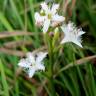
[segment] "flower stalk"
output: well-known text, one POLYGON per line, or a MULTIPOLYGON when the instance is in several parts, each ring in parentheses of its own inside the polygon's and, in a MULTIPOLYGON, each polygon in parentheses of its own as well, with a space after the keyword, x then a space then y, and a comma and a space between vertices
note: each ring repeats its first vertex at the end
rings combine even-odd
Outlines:
POLYGON ((54 86, 54 80, 53 75, 54 71, 53 73, 54 60, 53 48, 52 43, 52 37, 48 35, 47 38, 48 36, 47 42, 48 40, 48 49, 49 57, 49 61, 48 74, 50 80, 49 81, 50 90, 52 94, 52 96, 56 96, 56 94, 54 86))

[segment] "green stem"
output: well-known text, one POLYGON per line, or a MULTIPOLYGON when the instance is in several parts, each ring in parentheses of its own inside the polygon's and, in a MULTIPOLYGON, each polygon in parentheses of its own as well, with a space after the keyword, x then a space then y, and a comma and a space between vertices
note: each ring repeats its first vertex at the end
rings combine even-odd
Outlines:
POLYGON ((53 56, 53 52, 51 40, 49 42, 49 49, 48 47, 49 53, 50 65, 49 69, 50 71, 50 77, 54 76, 53 75, 53 62, 54 62, 53 58, 54 60, 53 56))
POLYGON ((51 36, 50 38, 48 34, 46 34, 46 39, 48 46, 49 60, 49 66, 48 70, 49 82, 50 92, 53 94, 50 96, 56 96, 56 94, 54 86, 53 73, 53 68, 54 60, 53 56, 54 58, 53 54, 53 50, 51 36))
POLYGON ((54 48, 53 52, 55 53, 56 52, 62 48, 63 48, 62 44, 61 44, 56 48, 54 48))

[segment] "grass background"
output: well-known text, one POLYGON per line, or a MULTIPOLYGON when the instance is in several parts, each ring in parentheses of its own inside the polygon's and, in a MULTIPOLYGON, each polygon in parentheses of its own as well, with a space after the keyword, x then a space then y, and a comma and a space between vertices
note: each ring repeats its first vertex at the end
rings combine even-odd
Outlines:
MULTIPOLYGON (((34 13, 35 11, 39 11, 40 7, 39 6, 41 0, 0 0, 0 96, 39 96, 37 95, 44 96, 48 96, 48 94, 53 95, 49 91, 46 83, 46 79, 40 74, 39 73, 31 79, 29 79, 27 75, 17 66, 18 62, 22 56, 24 56, 27 51, 32 51, 37 48, 45 49, 44 48, 44 42, 41 35, 41 30, 39 29, 35 26, 34 13)), ((56 92, 57 96, 82 96, 80 95, 89 96, 96 96, 96 1, 94 0, 68 0, 71 1, 68 5, 66 1, 67 0, 53 0, 61 4, 60 13, 67 17, 66 23, 69 19, 75 23, 85 31, 86 33, 83 37, 83 49, 80 48, 74 44, 67 44, 64 46, 64 50, 62 55, 55 57, 57 58, 57 64, 55 64, 54 81, 54 85, 56 92), (72 62, 78 64, 74 67, 73 67, 68 64, 74 64, 72 62)))

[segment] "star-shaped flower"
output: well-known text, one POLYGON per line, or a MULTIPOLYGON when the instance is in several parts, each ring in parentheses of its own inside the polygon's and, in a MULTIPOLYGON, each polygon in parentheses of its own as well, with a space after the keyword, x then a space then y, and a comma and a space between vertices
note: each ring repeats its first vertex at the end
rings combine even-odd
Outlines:
POLYGON ((57 9, 59 8, 59 4, 53 4, 52 7, 50 7, 44 2, 42 3, 41 4, 41 13, 40 15, 37 11, 35 14, 35 20, 37 25, 43 26, 43 32, 46 33, 47 32, 49 27, 52 26, 53 28, 55 24, 56 26, 56 22, 58 24, 64 21, 66 19, 62 16, 59 16, 57 13, 57 9))
POLYGON ((81 34, 82 36, 85 32, 81 30, 83 29, 77 29, 75 25, 73 23, 69 22, 68 24, 64 24, 61 28, 64 33, 64 37, 62 41, 61 40, 61 44, 69 42, 72 42, 76 44, 81 47, 82 47, 81 42, 81 34))
POLYGON ((40 70, 44 71, 45 69, 44 63, 43 60, 46 56, 47 54, 47 52, 39 52, 38 54, 34 55, 31 53, 27 53, 27 58, 23 59, 21 59, 18 65, 26 70, 27 70, 28 74, 30 78, 34 76, 32 75, 34 75, 36 71, 40 70))

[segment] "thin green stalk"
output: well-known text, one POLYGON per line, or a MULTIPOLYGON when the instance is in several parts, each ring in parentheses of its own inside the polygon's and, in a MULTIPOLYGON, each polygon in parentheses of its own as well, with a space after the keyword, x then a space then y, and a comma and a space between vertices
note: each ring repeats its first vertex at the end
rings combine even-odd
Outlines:
POLYGON ((6 75, 5 74, 3 65, 0 59, 0 67, 1 75, 2 83, 4 90, 4 96, 9 96, 9 92, 7 83, 6 79, 6 75))
POLYGON ((89 81, 90 83, 89 84, 91 88, 89 88, 91 92, 92 96, 96 96, 96 90, 95 81, 93 76, 93 72, 91 64, 90 63, 87 67, 88 69, 89 81))
POLYGON ((80 70, 78 66, 77 69, 77 71, 81 82, 84 89, 84 91, 86 95, 87 96, 89 96, 85 85, 84 80, 83 78, 80 70))
POLYGON ((49 53, 50 64, 50 68, 49 68, 51 73, 50 75, 52 78, 53 74, 53 62, 54 62, 53 58, 54 60, 53 56, 53 52, 51 40, 49 40, 49 49, 48 47, 49 53))
POLYGON ((59 76, 61 81, 64 87, 65 86, 69 92, 72 96, 75 96, 74 88, 73 88, 72 84, 67 77, 67 76, 61 73, 59 76))

